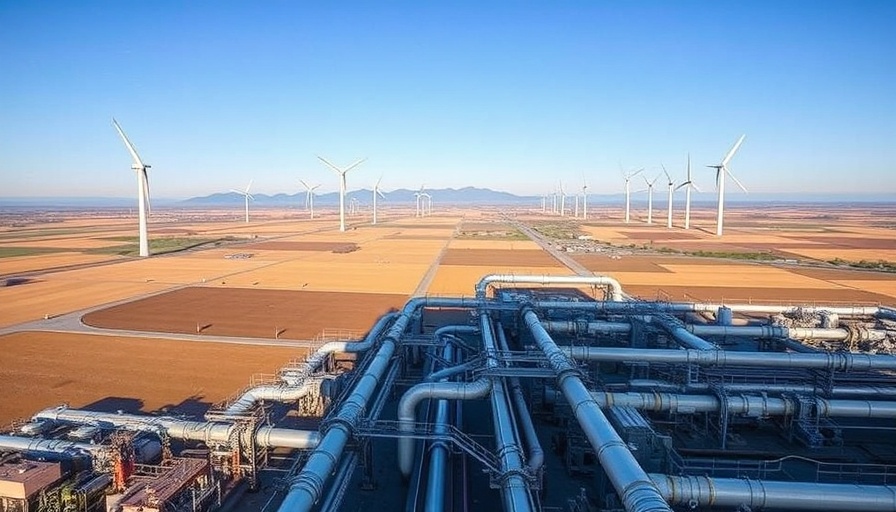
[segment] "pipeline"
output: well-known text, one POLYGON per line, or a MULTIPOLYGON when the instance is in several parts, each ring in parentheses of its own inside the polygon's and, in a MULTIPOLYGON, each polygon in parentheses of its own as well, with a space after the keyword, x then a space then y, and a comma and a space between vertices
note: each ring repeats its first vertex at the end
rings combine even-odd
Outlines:
MULTIPOLYGON (((424 508, 425 512, 437 512, 444 510, 445 487, 447 482, 448 468, 448 448, 443 441, 436 441, 431 445, 430 452, 429 467, 424 508)), ((446 426, 449 413, 447 400, 439 400, 436 405, 435 434, 443 434, 447 432, 446 426)), ((448 362, 454 361, 454 347, 450 344, 446 344, 443 350, 443 359, 448 362)))
POLYGON ((842 317, 878 317, 896 319, 896 310, 876 306, 854 307, 824 306, 805 307, 778 305, 741 304, 689 303, 638 301, 623 302, 601 301, 582 301, 578 302, 558 301, 535 301, 532 306, 540 310, 557 309, 578 310, 611 314, 654 314, 665 313, 669 314, 694 312, 698 313, 709 312, 716 314, 719 308, 727 308, 737 313, 754 314, 779 314, 790 313, 800 310, 804 312, 813 313, 825 312, 834 313, 842 317))
POLYGON ((526 309, 523 316, 527 327, 534 337, 536 343, 545 354, 551 367, 557 375, 557 383, 570 405, 582 429, 596 453, 601 465, 628 512, 645 512, 656 511, 671 512, 671 509, 653 482, 639 465, 626 444, 616 432, 590 394, 583 382, 576 367, 566 354, 556 344, 541 324, 537 315, 533 310, 526 309))
POLYGON ((766 508, 785 510, 839 511, 896 511, 896 486, 891 486, 757 480, 753 479, 715 478, 703 476, 678 476, 658 474, 649 474, 652 480, 664 498, 674 505, 692 508, 699 507, 712 507, 731 509, 747 506, 751 511, 766 508))
MULTIPOLYGON (((203 442, 207 444, 220 443, 230 443, 236 427, 233 423, 188 421, 169 417, 156 417, 127 414, 107 413, 70 409, 66 407, 57 407, 43 410, 33 416, 32 421, 47 420, 57 424, 80 425, 91 425, 106 429, 122 429, 131 431, 148 432, 177 439, 203 442)), ((307 449, 315 447, 319 441, 319 434, 314 431, 297 430, 262 426, 254 432, 243 432, 241 441, 246 444, 253 442, 262 447, 277 447, 301 449, 307 449)))
MULTIPOLYGON (((669 411, 681 413, 710 412, 718 412, 724 408, 727 412, 756 417, 791 415, 796 414, 800 401, 786 397, 776 397, 741 395, 726 397, 724 405, 716 395, 693 395, 666 393, 636 393, 593 392, 591 395, 601 408, 617 406, 626 407, 649 411, 669 411)), ((825 417, 892 418, 896 418, 896 402, 856 400, 830 400, 816 397, 813 401, 818 416, 825 417)))
POLYGON ((805 368, 826 369, 839 371, 896 370, 896 356, 874 354, 830 352, 804 353, 770 352, 748 352, 717 350, 695 350, 643 349, 574 346, 561 348, 562 352, 575 359, 593 361, 618 362, 634 361, 653 363, 690 364, 702 366, 741 366, 775 368, 805 368))
POLYGON ((480 279, 475 286, 475 291, 477 299, 485 299, 488 287, 495 283, 506 283, 511 284, 515 283, 548 285, 553 284, 562 284, 604 286, 609 287, 611 299, 615 301, 622 301, 624 297, 622 286, 617 280, 607 276, 565 276, 494 274, 489 274, 480 279))
MULTIPOLYGON (((743 393, 747 392, 784 393, 798 393, 818 395, 828 394, 833 397, 875 396, 880 397, 896 398, 896 387, 892 387, 873 385, 834 385, 829 391, 819 386, 809 384, 777 383, 721 383, 717 387, 727 392, 743 393)), ((657 390, 686 393, 696 391, 708 391, 713 388, 707 383, 698 383, 678 384, 657 380, 633 379, 628 381, 628 388, 657 390)))
MULTIPOLYGON (((525 474, 523 460, 517 437, 510 404, 507 398, 506 388, 503 379, 496 378, 492 388, 491 398, 492 414, 496 444, 501 465, 502 475, 500 476, 502 497, 505 511, 533 511, 535 508, 525 474)), ((483 346, 486 353, 496 353, 496 344, 491 323, 488 313, 483 311, 480 316, 483 346)), ((490 359, 488 363, 489 368, 497 366, 497 360, 490 359)))
POLYGON ((291 368, 280 373, 283 384, 271 385, 261 385, 248 389, 237 399, 224 410, 224 416, 240 416, 250 410, 256 402, 264 400, 279 402, 293 402, 307 395, 312 389, 313 384, 304 382, 324 363, 331 353, 356 353, 365 351, 371 348, 379 336, 390 322, 396 317, 398 313, 390 313, 380 317, 363 341, 357 342, 347 342, 343 341, 329 342, 323 345, 307 358, 299 368, 291 368))
POLYGON ((102 458, 107 448, 105 446, 94 444, 53 439, 41 439, 21 437, 6 435, 0 435, 0 451, 28 452, 40 454, 52 453, 57 454, 63 457, 70 458, 81 456, 88 456, 92 458, 102 458))
POLYGON ((482 301, 465 299, 444 299, 412 298, 405 305, 402 311, 381 342, 370 363, 346 399, 340 406, 332 422, 327 428, 319 444, 311 454, 302 470, 290 483, 289 491, 277 511, 282 512, 308 511, 321 496, 325 484, 331 476, 356 425, 363 417, 366 405, 379 384, 389 366, 397 344, 413 315, 423 307, 469 308, 480 305, 482 301))
MULTIPOLYGON (((538 439, 534 424, 518 377, 510 377, 509 381, 512 400, 520 426, 527 444, 527 467, 530 474, 537 475, 544 463, 544 451, 538 439)), ((501 323, 497 321, 496 328, 498 345, 502 351, 508 352, 510 349, 501 323)))
MULTIPOLYGON (((705 336, 746 337, 762 339, 783 339, 843 341, 847 340, 862 341, 881 341, 887 338, 888 331, 878 329, 862 329, 854 331, 842 328, 812 328, 788 327, 772 325, 752 326, 699 325, 677 326, 673 328, 670 323, 660 320, 661 325, 669 325, 668 329, 675 338, 690 348, 705 346, 705 351, 718 348, 698 337, 705 336), (685 329, 686 333, 677 329, 685 329)), ((631 324, 620 322, 591 321, 587 325, 587 334, 623 334, 631 331, 631 324)), ((548 332, 581 333, 582 324, 572 320, 551 320, 542 322, 548 332)))

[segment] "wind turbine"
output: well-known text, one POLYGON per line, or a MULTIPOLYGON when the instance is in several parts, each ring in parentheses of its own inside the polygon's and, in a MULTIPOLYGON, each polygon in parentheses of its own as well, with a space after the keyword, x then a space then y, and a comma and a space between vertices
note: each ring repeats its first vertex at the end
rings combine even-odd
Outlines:
POLYGON ((587 220, 587 185, 584 174, 583 172, 583 184, 582 189, 583 217, 582 215, 583 220, 587 220))
POLYGON ((674 183, 671 177, 663 164, 661 164, 663 171, 666 176, 668 181, 667 186, 668 184, 667 213, 667 228, 672 229, 673 196, 674 188, 674 183))
POLYGON ((566 195, 562 185, 562 180, 560 180, 559 183, 560 205, 560 214, 561 216, 565 216, 565 203, 566 195))
POLYGON ((659 176, 658 176, 651 181, 647 180, 647 178, 642 176, 644 180, 647 185, 648 201, 648 217, 647 224, 652 224, 652 205, 653 191, 653 187, 659 176))
POLYGON ((422 206, 422 210, 423 216, 432 215, 432 196, 426 192, 421 192, 422 206))
POLYGON ((685 188, 686 192, 685 221, 684 229, 689 229, 690 211, 691 188, 700 192, 700 190, 692 180, 691 175, 690 156, 688 153, 687 162, 687 181, 679 185, 676 189, 685 188))
POLYGON ((744 192, 748 192, 745 188, 733 174, 728 170, 727 165, 739 148, 745 137, 744 133, 737 141, 731 149, 726 155, 720 164, 707 166, 716 169, 716 181, 718 192, 717 227, 717 236, 722 236, 723 231, 724 195, 725 174, 727 174, 744 192))
POLYGON ((542 212, 542 214, 546 213, 546 197, 548 197, 544 194, 542 194, 541 198, 541 202, 542 208, 541 206, 542 212))
POLYGON ((382 179, 382 175, 374 185, 373 190, 373 215, 372 224, 377 224, 377 196, 381 197, 385 200, 385 196, 382 193, 379 188, 380 183, 382 179))
POLYGON ((630 223, 630 182, 631 178, 641 173, 645 169, 641 168, 633 172, 625 173, 623 170, 623 175, 625 182, 625 223, 630 223))
POLYGON ((250 180, 250 181, 245 190, 246 191, 241 191, 234 189, 230 191, 244 196, 245 200, 245 222, 249 224, 249 203, 250 199, 254 201, 254 198, 249 192, 251 186, 254 180, 250 180))
POLYGON ((136 150, 127 137, 115 119, 113 117, 112 122, 131 155, 133 162, 131 168, 137 173, 138 193, 138 214, 139 236, 139 257, 147 257, 150 255, 149 250, 147 221, 147 214, 150 209, 148 177, 147 171, 151 166, 143 163, 136 150))
POLYGON ((340 176, 340 231, 345 232, 345 203, 346 181, 346 173, 364 162, 366 158, 361 159, 344 169, 340 169, 322 157, 318 156, 316 157, 340 176))
POLYGON ((415 197, 416 204, 415 217, 421 217, 425 215, 425 204, 424 193, 425 184, 422 184, 419 191, 414 193, 415 197), (421 206, 421 201, 423 202, 422 207, 421 206))
POLYGON ((310 218, 314 220, 314 190, 321 186, 320 184, 313 186, 311 186, 302 180, 299 180, 306 189, 306 193, 305 206, 306 210, 310 208, 310 218))

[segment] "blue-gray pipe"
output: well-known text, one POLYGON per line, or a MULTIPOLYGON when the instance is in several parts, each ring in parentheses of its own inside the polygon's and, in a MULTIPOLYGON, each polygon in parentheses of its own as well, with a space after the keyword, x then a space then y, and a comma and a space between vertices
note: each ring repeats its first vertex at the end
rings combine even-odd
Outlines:
MULTIPOLYGON (((501 490, 505 511, 533 511, 535 507, 530 491, 527 479, 523 476, 524 468, 522 453, 517 437, 511 409, 503 379, 499 377, 493 382, 491 397, 492 413, 498 456, 501 462, 502 477, 501 490)), ((488 353, 495 353, 497 349, 490 319, 487 312, 480 312, 480 323, 484 350, 488 353)), ((498 365, 495 361, 490 361, 488 366, 493 367, 498 365)))
MULTIPOLYGON (((443 441, 437 440, 430 447, 430 459, 424 509, 427 512, 439 512, 444 510, 445 488, 448 475, 448 448, 443 441)), ((449 401, 442 399, 437 402, 435 422, 435 432, 440 435, 447 432, 449 401)), ((445 361, 452 362, 454 357, 454 347, 447 343, 443 349, 442 355, 445 361)))
POLYGON ((584 433, 596 453, 601 465, 628 512, 672 512, 670 508, 654 483, 640 466, 625 443, 614 429, 580 378, 578 369, 566 354, 556 344, 541 324, 540 320, 533 310, 526 309, 523 316, 527 327, 533 335, 536 343, 546 356, 550 365, 557 375, 557 384, 569 403, 584 433))
POLYGON ((389 366, 397 344, 406 329, 411 318, 420 308, 427 307, 471 308, 479 305, 481 301, 462 299, 415 298, 408 301, 397 319, 390 328, 363 374, 345 400, 341 403, 333 421, 323 436, 318 446, 311 454, 301 472, 291 481, 289 490, 277 512, 304 512, 310 510, 321 496, 326 483, 331 476, 357 423, 363 418, 366 406, 389 366))

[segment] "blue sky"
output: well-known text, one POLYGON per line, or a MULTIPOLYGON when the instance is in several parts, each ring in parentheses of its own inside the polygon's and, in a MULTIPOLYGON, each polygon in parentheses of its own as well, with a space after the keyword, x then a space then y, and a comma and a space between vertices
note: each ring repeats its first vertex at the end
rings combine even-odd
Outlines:
POLYGON ((114 114, 151 168, 150 181, 154 197, 182 198, 242 187, 252 178, 257 193, 298 192, 300 177, 334 191, 336 176, 316 161, 317 153, 342 166, 364 156, 370 160, 349 175, 349 188, 369 186, 382 174, 384 188, 484 186, 526 194, 544 193, 560 179, 580 185, 584 172, 593 193, 618 193, 622 188, 619 166, 646 168, 655 175, 661 163, 680 178, 690 151, 698 184, 711 190, 713 171, 703 166, 718 162, 742 132, 748 137, 729 168, 753 192, 896 192, 896 1, 846 2, 406 2, 326 4, 322 2, 1 2, 0 12, 0 196, 133 196, 137 190, 129 158, 109 121, 114 114))

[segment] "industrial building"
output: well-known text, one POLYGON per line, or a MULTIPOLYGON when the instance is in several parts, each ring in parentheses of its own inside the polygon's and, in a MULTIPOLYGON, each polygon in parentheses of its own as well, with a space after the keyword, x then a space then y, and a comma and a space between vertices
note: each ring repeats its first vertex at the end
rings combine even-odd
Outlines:
POLYGON ((274 378, 256 380, 201 418, 104 413, 60 407, 43 410, 0 435, 0 512, 60 511, 193 512, 223 507, 236 510, 299 511, 372 510, 444 511, 491 510, 534 511, 809 510, 896 511, 896 310, 882 306, 715 304, 640 301, 628 296, 618 282, 608 277, 488 275, 478 283, 473 298, 414 297, 400 310, 382 316, 363 339, 326 342, 307 358, 286 364, 274 378), (247 496, 261 496, 256 507, 245 505, 247 496))

